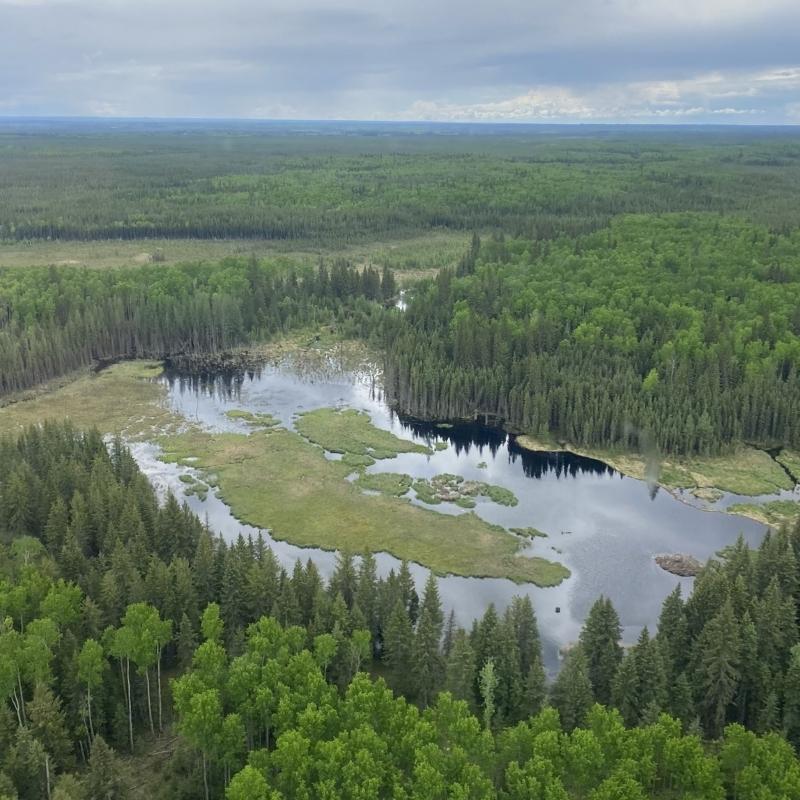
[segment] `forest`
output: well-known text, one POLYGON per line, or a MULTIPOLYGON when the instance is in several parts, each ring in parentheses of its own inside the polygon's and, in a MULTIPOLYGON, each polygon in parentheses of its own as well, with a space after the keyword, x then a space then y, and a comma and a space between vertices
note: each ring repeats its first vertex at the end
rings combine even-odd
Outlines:
POLYGON ((790 128, 706 128, 488 125, 419 125, 263 123, 119 122, 52 120, 36 124, 8 121, 0 123, 0 241, 168 238, 306 240, 325 246, 440 229, 492 231, 533 239, 571 237, 606 226, 613 216, 630 213, 707 212, 744 215, 779 232, 797 225, 796 198, 800 182, 800 145, 790 128))
POLYGON ((116 359, 217 351, 294 330, 336 323, 343 334, 368 339, 383 350, 388 390, 400 412, 426 419, 485 419, 517 431, 587 447, 706 455, 730 452, 743 442, 766 448, 800 444, 800 280, 795 200, 800 178, 800 146, 792 132, 778 129, 563 128, 558 126, 446 126, 261 123, 121 123, 112 127, 86 121, 52 121, 36 125, 10 122, 0 125, 0 240, 119 239, 143 237, 296 239, 321 248, 318 270, 283 258, 230 257, 220 263, 152 264, 100 271, 61 266, 0 269, 0 396, 13 394, 88 366, 116 359), (476 231, 472 246, 457 266, 414 288, 406 315, 390 309, 397 285, 389 269, 342 261, 329 253, 344 242, 444 229, 476 231))
MULTIPOLYGON (((97 122, 72 120, 0 123, 0 247, 64 246, 79 242, 243 240, 242 256, 88 269, 57 258, 51 266, 0 267, 0 404, 12 403, 118 360, 206 356, 299 333, 359 341, 380 364, 388 400, 409 423, 477 421, 557 446, 684 457, 734 454, 741 445, 800 450, 800 237, 797 226, 800 144, 792 131, 762 128, 704 129, 271 123, 97 122), (370 258, 368 246, 456 231, 471 241, 459 259, 414 264, 413 282, 370 258), (247 253, 246 241, 302 243, 317 263, 247 253), (344 259, 340 250, 353 242, 366 247, 363 257, 344 259)), ((597 597, 574 644, 564 648, 557 675, 546 671, 535 609, 527 596, 485 611, 465 627, 445 612, 434 576, 418 587, 407 563, 384 575, 370 552, 339 553, 329 578, 309 559, 287 568, 260 536, 227 541, 171 494, 160 498, 121 439, 60 421, 44 421, 0 439, 0 800, 217 800, 371 800, 632 800, 800 798, 800 522, 769 530, 756 550, 741 538, 703 566, 688 597, 677 589, 664 601, 658 625, 624 646, 620 618, 609 598, 597 597)))
POLYGON ((328 259, 312 269, 284 259, 229 258, 219 264, 151 265, 111 270, 59 267, 0 270, 0 395, 18 392, 75 370, 121 358, 157 357, 213 352, 303 329, 335 324, 340 334, 368 340, 384 354, 386 390, 400 412, 424 419, 479 419, 498 423, 512 430, 586 446, 678 454, 722 454, 745 442, 764 448, 800 445, 800 240, 797 233, 780 234, 741 219, 699 214, 620 216, 605 229, 576 238, 541 241, 477 235, 458 265, 414 286, 404 313, 392 306, 398 287, 393 271, 328 259))
POLYGON ((555 681, 546 684, 535 614, 529 600, 517 599, 502 615, 491 606, 467 631, 444 617, 435 579, 418 596, 406 566, 378 579, 374 558, 340 554, 332 579, 325 583, 311 561, 286 572, 262 540, 222 541, 171 495, 162 505, 119 438, 107 447, 97 431, 77 431, 68 423, 44 423, 0 443, 0 695, 0 797, 71 800, 113 798, 432 798, 771 798, 800 796, 800 767, 792 748, 800 742, 800 643, 796 621, 800 582, 800 526, 767 535, 757 552, 739 542, 703 570, 687 600, 676 590, 664 603, 658 628, 623 650, 619 618, 609 600, 599 597, 555 681))
POLYGON ((312 271, 279 261, 231 258, 219 264, 194 264, 165 267, 156 266, 106 271, 59 267, 0 270, 0 395, 16 392, 91 365, 120 359, 212 353, 301 327, 317 328, 339 317, 355 332, 362 316, 376 313, 382 301, 395 296, 394 277, 390 270, 358 269, 341 261, 312 271))
POLYGON ((424 418, 487 418, 536 436, 554 436, 576 445, 679 453, 718 454, 744 441, 766 448, 800 443, 800 237, 796 231, 783 235, 735 218, 694 215, 634 215, 615 219, 610 226, 587 236, 548 242, 477 236, 456 270, 445 270, 415 289, 405 314, 395 314, 385 325, 386 383, 400 410, 424 418))

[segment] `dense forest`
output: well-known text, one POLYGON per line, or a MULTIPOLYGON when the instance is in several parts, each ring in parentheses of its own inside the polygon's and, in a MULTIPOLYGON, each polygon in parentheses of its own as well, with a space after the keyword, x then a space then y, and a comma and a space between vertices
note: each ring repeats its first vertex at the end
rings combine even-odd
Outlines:
POLYGON ((229 259, 219 264, 156 266, 106 271, 60 267, 0 270, 0 395, 19 391, 81 367, 118 358, 155 357, 213 352, 303 326, 316 327, 331 322, 347 304, 347 326, 356 331, 362 315, 376 313, 380 302, 395 295, 394 276, 389 270, 357 269, 340 261, 315 270, 297 268, 279 261, 259 262, 254 259, 229 259))
MULTIPOLYGON (((242 237, 304 241, 324 247, 443 229, 477 232, 460 263, 412 285, 400 310, 394 273, 325 256, 313 267, 277 258, 92 270, 70 266, 0 269, 0 399, 113 359, 205 354, 322 326, 370 343, 383 353, 385 389, 398 410, 420 420, 488 420, 510 429, 590 447, 714 455, 741 444, 800 447, 800 239, 797 228, 800 149, 796 135, 776 130, 569 129, 486 126, 122 123, 112 129, 77 120, 0 125, 0 241, 242 237)), ((442 604, 434 575, 417 587, 407 564, 380 575, 373 555, 340 553, 329 576, 312 562, 283 565, 261 537, 224 540, 170 494, 160 499, 120 439, 45 421, 0 442, 0 800, 195 800, 371 800, 588 800, 800 798, 800 525, 769 532, 755 551, 741 539, 703 567, 688 598, 677 589, 663 603, 659 624, 623 646, 621 622, 609 598, 598 597, 555 676, 545 671, 535 609, 526 596, 465 626, 442 604)))
POLYGON ((386 324, 387 389, 402 411, 425 418, 491 418, 533 435, 554 435, 581 446, 657 449, 671 453, 718 453, 743 440, 767 447, 800 444, 800 237, 796 231, 782 235, 735 218, 696 214, 620 217, 595 234, 548 242, 493 237, 477 240, 456 270, 447 270, 415 289, 405 314, 396 314, 386 324))
POLYGON ((574 236, 603 227, 617 214, 685 211, 740 213, 782 232, 797 225, 796 197, 800 184, 800 144, 791 129, 649 128, 529 126, 448 126, 273 123, 102 123, 78 120, 0 124, 0 240, 58 239, 247 238, 308 241, 331 244, 446 228, 467 231, 500 229, 511 235, 535 239, 574 236))
POLYGON ((0 240, 189 237, 291 238, 321 245, 447 228, 483 232, 459 266, 416 290, 406 315, 382 308, 396 293, 393 275, 330 262, 315 271, 280 260, 229 259, 220 264, 162 265, 100 272, 63 267, 0 270, 0 395, 7 395, 100 361, 216 351, 302 327, 338 322, 341 331, 380 343, 386 354, 387 387, 400 411, 423 418, 490 418, 514 430, 555 437, 582 446, 715 455, 746 441, 764 447, 800 445, 800 251, 795 200, 800 182, 800 146, 793 132, 769 129, 591 128, 273 123, 120 123, 114 127, 80 120, 1 125, 0 240))
POLYGON ((282 259, 230 258, 219 264, 157 265, 106 271, 60 267, 0 270, 0 394, 13 393, 87 365, 111 359, 214 352, 300 328, 336 323, 342 333, 370 339, 384 350, 386 390, 400 411, 422 418, 488 418, 525 433, 555 436, 583 446, 710 454, 720 453, 744 441, 764 447, 800 445, 800 240, 796 232, 782 235, 736 218, 692 214, 620 217, 596 233, 544 242, 495 236, 476 238, 459 265, 415 287, 404 314, 390 306, 397 289, 393 272, 353 266, 341 261, 305 269, 282 259))
POLYGON ((327 583, 310 561, 287 572, 261 540, 221 541, 171 495, 162 504, 119 439, 106 446, 97 432, 78 432, 66 423, 44 423, 0 444, 0 797, 69 800, 136 797, 317 798, 674 798, 788 798, 800 796, 800 767, 791 745, 800 745, 800 640, 796 623, 800 583, 800 527, 768 535, 755 553, 739 542, 705 568, 686 601, 677 589, 665 602, 657 632, 643 631, 634 647, 621 647, 619 618, 609 600, 599 597, 555 681, 548 687, 542 663, 535 613, 528 599, 519 599, 500 614, 493 606, 466 631, 444 614, 433 577, 418 595, 406 566, 381 578, 369 553, 357 560, 343 553, 327 583), (167 759, 150 784, 129 765, 146 763, 167 759))

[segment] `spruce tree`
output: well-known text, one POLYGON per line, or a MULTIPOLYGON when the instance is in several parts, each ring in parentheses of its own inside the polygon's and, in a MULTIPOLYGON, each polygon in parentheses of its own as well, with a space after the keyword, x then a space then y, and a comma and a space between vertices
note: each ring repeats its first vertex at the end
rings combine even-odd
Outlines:
POLYGON ((126 774, 120 759, 112 748, 108 746, 102 737, 98 735, 93 742, 85 779, 86 790, 89 800, 106 800, 111 797, 115 800, 126 800, 130 795, 130 789, 126 774))
POLYGON ((364 627, 369 630, 374 654, 377 654, 377 648, 379 636, 379 620, 378 613, 379 607, 378 590, 375 557, 367 550, 362 556, 358 571, 358 575, 355 596, 355 603, 360 609, 364 619, 364 627))
POLYGON ((40 683, 35 687, 33 698, 27 705, 27 713, 33 735, 39 740, 51 759, 50 768, 52 775, 56 770, 69 771, 74 765, 73 749, 70 735, 60 699, 48 686, 40 683))
POLYGON ((541 666, 541 642, 535 613, 529 596, 525 595, 521 597, 513 597, 510 609, 517 641, 520 664, 520 673, 524 676, 528 676, 535 661, 541 666))
POLYGON ((785 678, 783 688, 783 733, 797 750, 800 746, 800 644, 795 644, 791 650, 791 659, 785 678))
POLYGON ((635 655, 629 652, 624 657, 618 668, 612 684, 612 703, 619 710, 626 725, 630 727, 636 726, 640 720, 641 703, 639 696, 639 678, 635 655))
POLYGON ((414 692, 420 703, 425 706, 432 702, 441 687, 444 677, 444 660, 441 650, 441 644, 443 629, 443 616, 436 577, 430 572, 425 588, 418 621, 413 642, 412 661, 414 692))
POLYGON ((686 668, 689 644, 687 625, 682 597, 679 583, 663 602, 658 625, 657 639, 663 656, 667 680, 671 682, 686 668))
POLYGON ((387 682, 396 692, 410 697, 413 688, 412 663, 412 652, 414 645, 414 632, 407 611, 402 602, 398 601, 389 619, 384 634, 384 642, 383 659, 388 668, 387 682))
POLYGON ((735 697, 740 678, 740 655, 741 639, 738 625, 734 617, 732 607, 728 600, 722 607, 718 613, 706 624, 696 645, 699 655, 698 688, 705 729, 710 736, 718 737, 728 719, 728 711, 735 697))
POLYGON ((456 622, 454 609, 451 609, 444 630, 442 645, 442 652, 444 657, 448 658, 452 649, 454 638, 458 627, 456 622))
POLYGON ((666 700, 666 682, 661 654, 656 640, 650 638, 648 629, 645 625, 632 654, 636 668, 638 690, 637 694, 640 720, 644 720, 646 711, 650 719, 655 719, 665 706, 666 700))
POLYGON ((577 645, 567 654, 561 669, 551 688, 550 701, 553 706, 559 713, 563 729, 568 732, 583 724, 590 709, 593 701, 591 684, 588 672, 588 663, 580 645, 577 645))
POLYGON ((495 672, 493 659, 489 658, 480 670, 478 677, 481 701, 483 709, 483 714, 484 726, 487 731, 491 730, 494 719, 495 708, 495 691, 497 687, 497 677, 495 672))
POLYGON ((608 705, 611 701, 612 682, 622 658, 622 649, 619 643, 621 636, 621 627, 619 618, 610 600, 601 596, 593 605, 585 622, 580 637, 580 643, 586 658, 594 697, 597 702, 608 705))
POLYGON ((471 709, 475 709, 475 655, 466 632, 458 627, 453 636, 453 641, 446 667, 445 690, 451 693, 456 699, 466 701, 471 709))
POLYGON ((543 708, 547 695, 547 683, 545 671, 542 663, 541 656, 537 656, 531 661, 529 669, 524 681, 520 715, 523 719, 537 715, 543 708))

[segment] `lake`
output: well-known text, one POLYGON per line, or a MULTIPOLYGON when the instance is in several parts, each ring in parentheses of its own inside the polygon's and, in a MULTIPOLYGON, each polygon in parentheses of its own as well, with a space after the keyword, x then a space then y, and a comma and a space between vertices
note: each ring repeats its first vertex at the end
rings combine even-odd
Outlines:
MULTIPOLYGON (((634 641, 645 624, 654 630, 664 597, 679 583, 688 594, 693 580, 668 574, 655 563, 654 556, 661 553, 686 553, 704 561, 742 534, 751 545, 758 546, 766 527, 749 519, 711 510, 692 497, 691 503, 619 473, 599 461, 566 453, 531 452, 522 448, 504 431, 468 424, 445 426, 402 419, 392 412, 383 398, 379 379, 367 371, 347 371, 330 362, 325 369, 299 369, 287 362, 246 373, 192 376, 170 371, 163 378, 172 410, 209 430, 249 432, 247 424, 225 416, 232 408, 272 414, 291 429, 298 413, 321 407, 348 407, 368 412, 374 424, 401 437, 444 448, 431 454, 409 453, 376 462, 368 471, 404 472, 420 479, 447 472, 505 487, 514 492, 520 502, 513 508, 478 499, 475 512, 487 521, 507 527, 535 527, 549 536, 533 540, 530 552, 566 565, 573 575, 557 587, 544 589, 505 580, 448 576, 438 579, 446 614, 451 607, 462 624, 468 625, 492 603, 502 610, 514 595, 528 594, 532 599, 539 623, 548 670, 557 670, 560 648, 576 640, 590 606, 601 594, 610 597, 620 615, 624 641, 634 641)), ((161 462, 157 446, 141 442, 132 447, 137 461, 159 490, 182 494, 184 487, 178 477, 192 468, 161 462)), ((195 496, 185 498, 194 511, 227 539, 259 531, 238 521, 212 491, 204 501, 195 496)), ((336 554, 328 551, 299 547, 267 537, 280 561, 289 570, 297 558, 314 560, 324 575, 331 572, 336 554)), ((386 553, 375 555, 382 575, 400 563, 386 553)), ((466 511, 453 503, 432 506, 439 513, 460 514, 466 511)), ((423 566, 411 565, 419 589, 429 573, 423 566)))

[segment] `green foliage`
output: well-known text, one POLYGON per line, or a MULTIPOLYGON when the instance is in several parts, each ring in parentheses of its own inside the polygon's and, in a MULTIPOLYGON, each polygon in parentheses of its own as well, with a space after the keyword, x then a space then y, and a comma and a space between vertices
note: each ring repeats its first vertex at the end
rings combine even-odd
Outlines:
POLYGON ((588 662, 581 646, 577 646, 570 651, 565 658, 564 664, 552 686, 550 699, 553 706, 558 711, 562 724, 567 731, 571 731, 584 723, 592 703, 592 688, 590 680, 588 662))
POLYGON ((529 598, 515 599, 501 616, 491 606, 468 634, 451 618, 446 627, 434 577, 419 600, 407 563, 379 579, 374 557, 341 555, 327 585, 311 562, 285 572, 262 539, 219 542, 172 499, 161 505, 119 441, 107 450, 98 434, 77 434, 68 424, 47 424, 0 443, 0 790, 11 796, 81 798, 130 797, 143 779, 150 797, 268 797, 378 797, 553 798, 794 797, 800 790, 800 768, 791 745, 798 738, 798 561, 800 526, 768 534, 754 553, 741 540, 701 572, 686 603, 677 591, 665 600, 656 638, 645 629, 620 662, 620 622, 609 600, 602 598, 593 606, 577 646, 571 650, 547 697, 536 617, 529 598), (44 508, 32 507, 27 533, 5 545, 26 496, 10 486, 9 475, 26 472, 44 508), (84 562, 80 586, 64 578, 66 539, 53 533, 53 519, 64 518, 84 562), (163 743, 155 721, 173 742, 159 779, 128 769, 163 743), (161 663, 173 675, 172 692, 161 697, 161 663), (133 751, 134 763, 115 754, 105 740, 133 751), (385 673, 391 689, 365 672, 385 673), (594 704, 603 692, 616 709, 594 704))
POLYGON ((295 640, 291 632, 264 618, 249 629, 243 654, 228 659, 232 676, 235 665, 248 664, 248 692, 229 679, 222 690, 209 689, 192 671, 174 683, 180 727, 207 756, 209 793, 216 794, 234 773, 225 792, 228 799, 243 797, 268 798, 453 797, 476 798, 656 798, 691 797, 720 800, 727 796, 756 797, 760 781, 774 797, 795 795, 800 767, 788 744, 776 735, 760 737, 734 724, 726 729, 718 756, 706 751, 697 737, 683 733, 679 722, 663 714, 641 728, 626 728, 618 712, 595 705, 586 705, 583 725, 565 731, 551 708, 494 735, 487 729, 493 715, 493 694, 500 685, 491 658, 483 668, 484 726, 471 714, 466 704, 444 692, 421 714, 404 700, 394 697, 383 683, 359 674, 342 694, 327 687, 319 664, 295 640), (219 746, 222 719, 241 720, 253 744, 248 763, 219 746), (268 719, 269 734, 262 727, 268 719))
MULTIPOLYGON (((739 209, 781 228, 792 223, 800 168, 792 131, 618 131, 601 134, 591 131, 498 130, 473 126, 440 130, 415 126, 380 128, 345 124, 307 132, 280 124, 197 127, 187 130, 141 126, 83 127, 78 136, 71 128, 20 126, 3 131, 4 191, 0 205, 0 239, 36 239, 247 238, 338 243, 444 228, 469 230, 499 228, 546 238, 594 229, 612 214, 636 211, 701 210, 723 212, 739 209)), ((400 268, 426 267, 430 254, 394 259, 400 268)))
POLYGON ((800 240, 796 230, 780 235, 741 219, 694 214, 686 215, 617 217, 606 228, 581 238, 544 242, 490 238, 469 253, 461 270, 447 270, 415 289, 406 313, 396 314, 384 324, 387 390, 405 413, 430 418, 490 418, 535 435, 552 435, 579 446, 715 454, 748 440, 770 446, 800 443, 800 260, 800 240))
POLYGON ((611 689, 613 680, 622 658, 622 650, 619 644, 621 633, 619 618, 609 599, 602 597, 592 606, 581 633, 581 645, 587 660, 588 672, 594 697, 600 703, 607 704, 611 703, 611 689))
POLYGON ((399 497, 407 494, 412 484, 412 477, 406 474, 390 473, 378 472, 380 473, 363 473, 356 479, 355 483, 362 488, 368 490, 399 497))
MULTIPOLYGON (((264 338, 293 329, 331 323, 347 305, 350 330, 361 331, 361 322, 376 313, 383 295, 378 271, 371 267, 360 270, 340 262, 313 270, 277 261, 260 262, 254 259, 230 258, 219 264, 201 263, 101 271, 61 267, 0 270, 0 395, 18 391, 94 363, 103 364, 126 358, 215 353, 254 338, 264 338)), ((19 533, 26 533, 28 504, 17 505, 20 517, 15 523, 19 533)), ((23 495, 30 490, 19 475, 14 485, 23 495)), ((261 428, 272 419, 256 419, 261 428)))
POLYGON ((476 497, 485 497, 498 504, 508 506, 516 506, 519 502, 513 492, 503 487, 489 484, 482 481, 466 480, 461 476, 448 473, 441 473, 429 479, 418 479, 413 482, 413 488, 418 499, 429 504, 437 504, 441 502, 453 502, 466 508, 474 508, 476 497))

